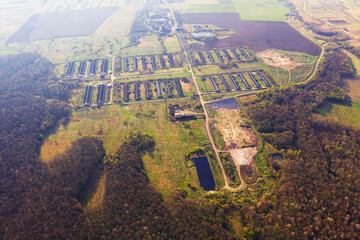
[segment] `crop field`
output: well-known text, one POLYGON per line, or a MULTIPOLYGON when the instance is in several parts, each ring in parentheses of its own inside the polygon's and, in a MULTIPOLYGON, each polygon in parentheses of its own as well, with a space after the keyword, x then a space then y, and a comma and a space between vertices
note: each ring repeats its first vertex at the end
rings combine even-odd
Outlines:
POLYGON ((360 34, 360 3, 357 1, 348 0, 338 1, 314 0, 308 0, 308 10, 317 17, 332 24, 347 30, 355 34, 360 34))
POLYGON ((286 21, 284 16, 289 10, 276 0, 251 0, 253 1, 246 0, 234 0, 230 1, 226 0, 206 0, 202 1, 196 0, 187 0, 183 2, 178 2, 171 4, 172 7, 178 10, 183 13, 207 13, 230 12, 236 12, 241 14, 243 20, 278 21, 286 21))
POLYGON ((350 59, 352 64, 356 71, 354 76, 346 77, 342 78, 340 85, 351 98, 354 101, 360 101, 360 59, 354 55, 347 51, 344 52, 350 57, 350 59))
POLYGON ((327 102, 319 109, 318 110, 319 113, 325 116, 345 124, 350 125, 357 127, 360 127, 360 102, 351 101, 348 105, 336 104, 335 104, 328 102, 327 102))
POLYGON ((119 6, 125 7, 126 1, 124 0, 107 0, 103 1, 99 0, 77 1, 67 0, 60 1, 52 0, 45 1, 41 0, 23 1, 18 1, 4 0, 1 4, 2 9, 1 10, 0 25, 2 30, 0 33, 0 45, 2 44, 15 32, 33 15, 37 13, 42 13, 58 11, 73 10, 91 8, 119 6))
MULTIPOLYGON (((64 63, 75 60, 82 60, 92 58, 102 58, 120 54, 120 49, 124 47, 128 44, 128 39, 127 34, 129 33, 131 25, 135 17, 135 13, 139 8, 139 6, 122 6, 104 21, 98 29, 89 36, 61 38, 59 38, 22 43, 8 44, 2 44, 32 15, 30 15, 14 29, 12 25, 9 26, 10 23, 6 22, 7 26, 13 30, 9 33, 4 32, 4 40, 2 40, 2 36, 0 32, 0 55, 21 52, 38 52, 51 61, 55 63, 64 63)), ((85 1, 90 8, 95 1, 100 6, 107 6, 112 4, 108 1, 101 2, 97 0, 85 1)), ((70 9, 81 9, 82 2, 70 9)), ((115 1, 112 2, 116 5, 117 1, 121 5, 123 0, 115 1)), ((16 13, 16 20, 19 21, 19 13, 16 13)), ((63 4, 57 8, 59 9, 63 9, 63 4)), ((0 23, 4 18, 0 16, 0 23)), ((32 9, 26 9, 26 11, 30 11, 32 9)), ((7 14, 10 11, 6 10, 7 14)))
POLYGON ((190 45, 191 49, 196 51, 205 50, 216 48, 229 48, 239 46, 245 46, 257 51, 261 51, 270 48, 274 48, 288 51, 301 52, 313 55, 319 55, 321 50, 319 46, 309 40, 285 22, 263 21, 247 21, 241 20, 239 15, 235 13, 201 13, 191 14, 183 14, 184 19, 186 24, 212 24, 218 27, 226 29, 231 28, 236 34, 225 39, 219 39, 206 42, 204 45, 194 43, 190 45))
MULTIPOLYGON (((121 138, 132 131, 139 131, 146 132, 154 136, 156 145, 153 151, 146 154, 143 158, 146 171, 151 183, 163 194, 166 196, 176 187, 181 187, 187 189, 189 184, 200 188, 196 175, 193 179, 189 174, 185 162, 184 155, 190 148, 210 144, 203 131, 203 120, 193 120, 186 122, 169 122, 167 119, 166 102, 155 102, 151 104, 141 104, 131 105, 123 107, 118 105, 107 106, 99 108, 84 108, 73 112, 73 120, 65 127, 61 126, 56 133, 50 136, 44 143, 41 149, 41 156, 44 161, 49 161, 58 153, 65 151, 70 145, 72 141, 81 137, 89 135, 98 137, 103 141, 106 150, 108 154, 113 154, 117 148, 121 143, 121 138)), ((217 188, 222 188, 221 175, 219 168, 215 159, 209 158, 210 163, 215 180, 217 188)))
POLYGON ((86 36, 92 34, 105 20, 108 17, 117 10, 117 7, 108 7, 104 8, 97 8, 77 10, 56 12, 49 13, 35 14, 16 32, 8 39, 7 43, 20 42, 24 42, 47 39, 59 38, 63 37, 86 36))

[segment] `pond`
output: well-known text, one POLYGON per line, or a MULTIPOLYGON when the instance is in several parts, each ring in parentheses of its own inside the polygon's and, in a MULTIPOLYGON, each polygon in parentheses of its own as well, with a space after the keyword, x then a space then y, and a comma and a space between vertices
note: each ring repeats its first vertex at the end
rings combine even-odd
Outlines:
POLYGON ((194 163, 196 167, 197 172, 201 187, 206 191, 210 191, 215 190, 215 182, 212 173, 207 157, 201 157, 197 158, 194 158, 194 163))
POLYGON ((232 109, 238 110, 240 109, 235 99, 234 98, 230 98, 228 99, 220 100, 218 101, 206 104, 206 105, 211 107, 213 110, 217 110, 221 108, 232 109))

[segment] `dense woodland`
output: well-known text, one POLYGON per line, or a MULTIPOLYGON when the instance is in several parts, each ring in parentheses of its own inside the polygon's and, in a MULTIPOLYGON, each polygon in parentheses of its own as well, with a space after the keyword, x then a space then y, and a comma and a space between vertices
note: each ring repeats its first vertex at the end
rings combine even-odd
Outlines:
MULTIPOLYGON (((146 150, 151 153, 156 143, 150 135, 135 132, 126 137, 114 155, 107 155, 100 140, 92 137, 85 137, 73 142, 70 149, 46 164, 39 159, 39 149, 45 136, 61 122, 70 117, 71 109, 65 103, 71 94, 72 85, 62 83, 54 77, 52 64, 38 55, 25 54, 0 58, 0 96, 1 106, 0 123, 0 239, 237 239, 242 237, 255 239, 359 239, 360 177, 360 134, 358 130, 343 126, 316 114, 315 110, 326 101, 347 102, 347 96, 339 86, 342 76, 353 73, 349 59, 338 49, 332 49, 327 52, 314 80, 307 84, 267 90, 258 95, 259 99, 246 106, 253 124, 264 140, 274 146, 283 153, 285 159, 280 163, 270 165, 278 174, 274 175, 277 187, 255 201, 234 201, 226 194, 194 199, 187 197, 187 192, 181 189, 175 189, 166 201, 148 180, 141 157, 146 150), (89 208, 79 197, 88 190, 88 184, 99 174, 105 177, 105 193, 99 203, 89 208)), ((238 192, 237 198, 242 198, 242 192, 238 192)))
POLYGON ((133 239, 137 238, 154 239, 207 239, 211 238, 222 239, 232 239, 232 235, 227 229, 224 209, 212 204, 206 204, 201 200, 186 199, 186 192, 175 190, 171 198, 171 208, 166 204, 159 193, 150 185, 141 160, 141 153, 146 150, 151 151, 154 144, 152 137, 138 133, 133 133, 124 140, 115 156, 107 156, 100 140, 90 137, 85 137, 74 142, 69 150, 58 156, 50 163, 43 163, 39 158, 39 148, 45 135, 62 121, 70 116, 71 110, 64 102, 70 95, 71 85, 61 83, 54 77, 52 64, 38 55, 30 54, 24 54, 16 56, 10 56, 0 59, 0 98, 2 109, 1 115, 0 156, 0 239, 133 239), (105 192, 102 202, 97 208, 88 208, 80 200, 80 195, 87 190, 87 185, 99 171, 106 177, 105 192))
POLYGON ((250 226, 253 230, 255 239, 360 239, 360 216, 358 210, 360 206, 360 148, 360 131, 335 123, 315 114, 314 110, 326 100, 341 102, 347 101, 344 91, 338 87, 343 75, 352 74, 352 69, 348 57, 338 49, 332 49, 325 54, 324 60, 314 81, 299 87, 289 87, 267 91, 259 95, 261 99, 249 105, 248 109, 254 124, 265 140, 284 152, 285 160, 281 164, 280 176, 278 180, 278 188, 259 203, 241 206, 247 223, 255 223, 250 226))

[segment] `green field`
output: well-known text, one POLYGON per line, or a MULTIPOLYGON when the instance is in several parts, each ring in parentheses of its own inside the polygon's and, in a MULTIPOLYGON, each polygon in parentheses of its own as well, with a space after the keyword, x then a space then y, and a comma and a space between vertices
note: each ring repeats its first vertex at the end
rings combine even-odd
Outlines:
POLYGON ((335 120, 347 125, 351 125, 356 127, 360 127, 360 102, 354 102, 354 101, 347 105, 335 104, 327 102, 319 109, 318 110, 319 113, 334 120, 335 120))
POLYGON ((139 44, 129 47, 125 48, 121 51, 121 55, 125 57, 126 56, 150 55, 155 54, 163 54, 164 50, 160 43, 159 38, 157 35, 147 35, 139 39, 139 44))
MULTIPOLYGON (((98 108, 82 108, 73 112, 73 120, 66 126, 61 126, 55 134, 51 135, 44 143, 41 150, 41 155, 44 161, 49 161, 57 153, 65 151, 70 145, 72 141, 83 136, 96 136, 102 140, 107 153, 111 154, 115 152, 121 142, 121 138, 125 136, 132 131, 139 131, 146 132, 154 136, 156 144, 154 151, 146 154, 143 158, 146 170, 151 183, 166 196, 176 187, 181 187, 187 189, 188 184, 198 187, 195 192, 189 190, 190 194, 197 195, 201 193, 196 174, 194 178, 194 167, 188 168, 184 158, 185 153, 192 147, 199 146, 208 145, 209 141, 204 132, 203 119, 181 122, 169 122, 167 118, 165 102, 156 102, 151 104, 138 104, 126 106, 115 105, 98 108)), ((217 188, 221 188, 223 183, 220 170, 215 159, 211 161, 213 173, 217 183, 217 188)))
POLYGON ((187 0, 186 2, 170 4, 174 9, 178 10, 183 13, 205 13, 228 12, 238 12, 243 20, 251 20, 274 21, 285 21, 285 15, 288 11, 288 9, 276 0, 233 0, 233 3, 220 3, 215 0, 207 0, 203 1, 195 0, 187 0))

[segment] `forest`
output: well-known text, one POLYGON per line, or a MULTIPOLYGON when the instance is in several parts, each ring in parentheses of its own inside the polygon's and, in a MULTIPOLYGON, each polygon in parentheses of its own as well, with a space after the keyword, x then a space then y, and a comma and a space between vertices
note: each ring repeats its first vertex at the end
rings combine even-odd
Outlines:
POLYGON ((143 166, 141 155, 144 151, 151 151, 155 143, 151 136, 137 132, 131 134, 123 141, 115 156, 106 155, 102 142, 94 137, 84 137, 72 143, 71 148, 48 163, 43 163, 39 157, 39 148, 45 136, 54 128, 71 116, 71 109, 64 101, 71 95, 70 90, 76 86, 63 84, 54 77, 52 64, 41 56, 33 54, 23 54, 15 56, 8 56, 0 60, 0 98, 2 109, 1 117, 0 156, 1 163, 0 174, 0 239, 133 239, 137 238, 152 239, 229 239, 234 237, 227 229, 224 209, 212 204, 206 204, 200 199, 196 200, 188 199, 185 191, 175 190, 172 197, 171 208, 164 201, 161 195, 150 184, 143 166), (98 208, 86 209, 79 196, 85 191, 89 182, 96 172, 101 172, 107 179, 105 187, 106 191, 102 204, 98 208))
POLYGON ((325 55, 315 79, 308 84, 265 91, 259 95, 259 100, 247 105, 248 111, 255 126, 266 141, 270 143, 283 153, 286 159, 281 164, 280 175, 277 180, 278 188, 256 205, 241 206, 243 213, 247 222, 255 222, 252 227, 254 239, 359 239, 360 226, 359 203, 360 198, 359 185, 360 134, 359 130, 341 125, 314 113, 315 109, 323 104, 325 100, 340 102, 346 102, 347 98, 343 90, 338 87, 342 77, 353 73, 349 59, 340 49, 330 49, 325 55))
MULTIPOLYGON (((300 85, 270 89, 258 94, 258 98, 245 105, 251 122, 263 140, 276 148, 284 157, 282 163, 269 159, 269 166, 275 173, 271 177, 277 185, 272 191, 260 194, 258 198, 244 201, 247 191, 234 194, 224 192, 191 199, 184 189, 175 189, 166 200, 149 182, 141 156, 147 152, 151 154, 156 144, 152 136, 145 133, 133 132, 123 139, 116 153, 112 155, 106 153, 101 140, 93 137, 84 137, 74 142, 66 152, 57 156, 49 163, 42 162, 39 156, 39 149, 44 138, 60 124, 65 124, 71 117, 71 109, 65 102, 71 95, 71 90, 78 86, 62 82, 54 76, 54 66, 40 55, 24 54, 0 58, 0 100, 2 110, 0 116, 0 239, 310 239, 360 239, 360 218, 358 210, 360 206, 359 130, 331 121, 315 112, 326 101, 345 102, 349 99, 339 86, 342 76, 354 74, 348 57, 338 48, 328 49, 313 81, 300 85), (82 197, 88 190, 88 184, 100 175, 105 178, 105 190, 100 203, 92 207, 87 206, 82 197)), ((256 183, 251 191, 256 192, 260 185, 256 183)))

